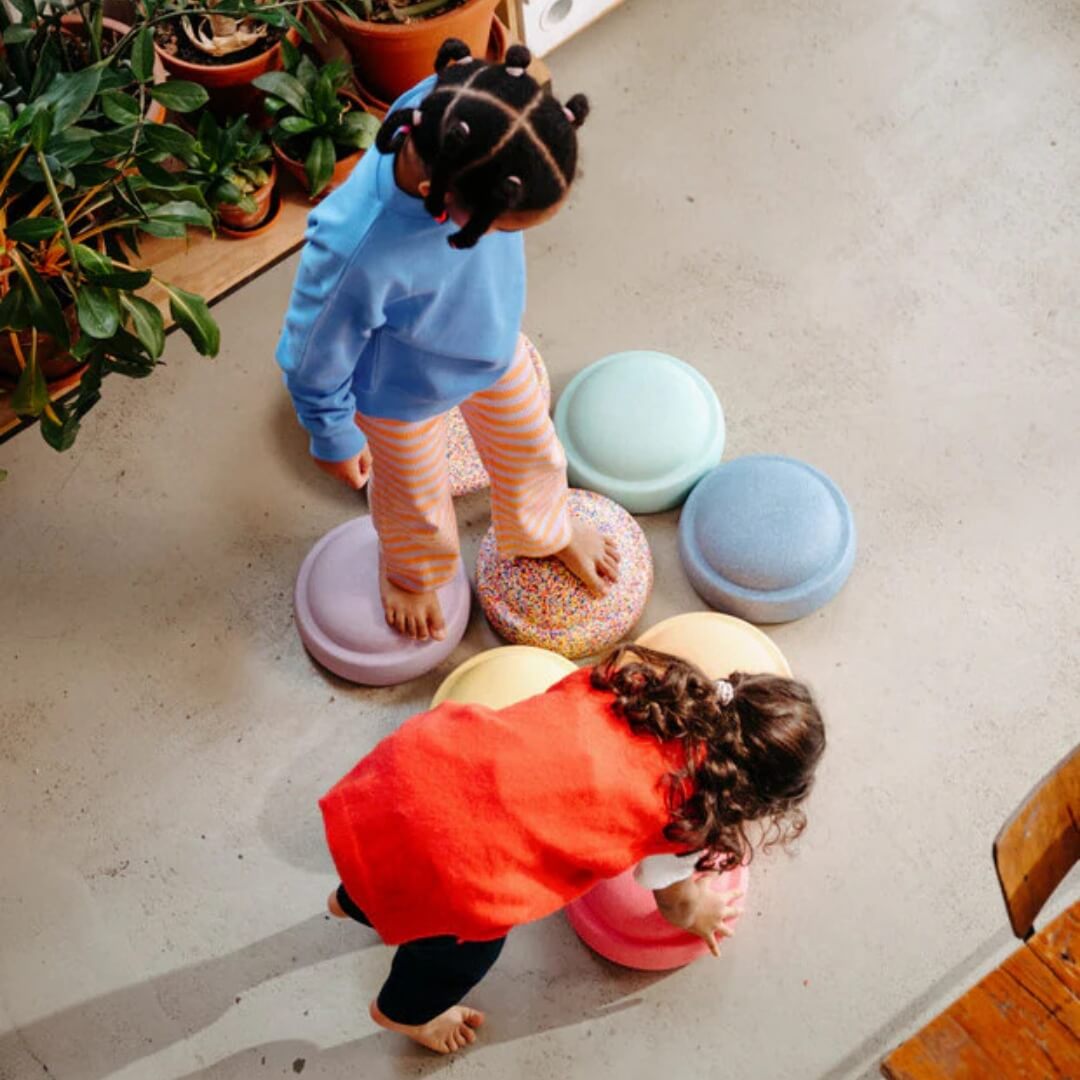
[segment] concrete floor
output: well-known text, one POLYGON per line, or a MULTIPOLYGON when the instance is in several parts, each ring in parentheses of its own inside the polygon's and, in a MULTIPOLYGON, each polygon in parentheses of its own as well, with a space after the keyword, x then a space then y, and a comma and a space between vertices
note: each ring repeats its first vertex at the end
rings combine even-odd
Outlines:
MULTIPOLYGON (((657 346, 693 361, 716 385, 729 416, 728 456, 768 450, 798 455, 829 472, 848 493, 861 529, 860 561, 845 593, 817 616, 774 630, 778 641, 827 706, 830 745, 799 854, 755 864, 749 915, 724 958, 662 977, 619 971, 588 954, 560 916, 520 930, 475 1000, 491 1014, 481 1045, 448 1065, 371 1026, 364 1011, 390 960, 363 929, 324 922, 320 906, 333 881, 314 801, 358 756, 428 699, 442 672, 392 691, 351 688, 314 668, 291 627, 292 576, 313 540, 363 505, 310 468, 270 356, 294 271, 290 261, 218 307, 224 352, 207 362, 173 337, 166 367, 148 385, 112 381, 72 453, 59 457, 30 433, 0 447, 4 615, 0 638, 0 1078, 245 1080, 263 1075, 379 1079, 450 1072, 464 1078, 715 1077, 761 1080, 872 1075, 878 1056, 1011 948, 990 859, 990 839, 1021 796, 1078 739, 1080 567, 1080 314, 1079 11, 1068 0, 836 3, 631 0, 552 58, 560 92, 589 91, 596 110, 584 132, 585 176, 571 210, 531 238, 530 325, 560 389, 580 366, 620 347, 657 346)), ((675 560, 675 515, 647 519, 658 585, 644 624, 699 606, 675 560)), ((461 506, 471 551, 487 520, 482 496, 461 506)), ((477 618, 454 663, 494 640, 477 618)))

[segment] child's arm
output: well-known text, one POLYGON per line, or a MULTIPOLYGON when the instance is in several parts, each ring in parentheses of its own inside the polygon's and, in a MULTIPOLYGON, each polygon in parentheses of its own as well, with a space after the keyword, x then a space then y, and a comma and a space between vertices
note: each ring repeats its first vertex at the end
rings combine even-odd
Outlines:
POLYGON ((732 936, 733 932, 724 922, 742 910, 734 904, 743 894, 739 889, 721 893, 712 888, 714 874, 704 873, 654 891, 654 895, 659 910, 669 922, 703 939, 714 956, 719 956, 719 943, 716 936, 732 936))
POLYGON ((341 472, 334 465, 359 466, 366 439, 356 424, 353 383, 361 357, 374 330, 383 324, 386 286, 361 257, 359 247, 347 252, 339 249, 343 236, 332 231, 333 222, 325 222, 313 217, 276 354, 302 426, 310 433, 310 453, 317 461, 332 464, 328 471, 341 472))

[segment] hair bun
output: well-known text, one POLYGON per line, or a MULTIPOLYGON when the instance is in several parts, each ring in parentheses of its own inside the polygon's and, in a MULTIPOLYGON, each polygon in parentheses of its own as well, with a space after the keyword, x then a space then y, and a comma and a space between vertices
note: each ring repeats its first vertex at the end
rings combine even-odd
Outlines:
POLYGON ((471 51, 468 45, 460 39, 454 38, 448 38, 443 42, 438 51, 435 62, 435 72, 441 74, 450 64, 471 58, 471 51))
POLYGON ((532 63, 532 54, 526 46, 519 44, 514 44, 507 51, 504 63, 506 69, 509 74, 523 73, 532 63))
POLYGON ((572 122, 575 128, 581 127, 589 115, 590 107, 587 97, 583 94, 574 94, 566 103, 564 107, 573 117, 572 122))

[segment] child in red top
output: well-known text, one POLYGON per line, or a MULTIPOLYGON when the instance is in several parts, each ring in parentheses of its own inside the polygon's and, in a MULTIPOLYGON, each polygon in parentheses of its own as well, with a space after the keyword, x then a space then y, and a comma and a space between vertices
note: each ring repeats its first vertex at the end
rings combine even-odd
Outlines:
POLYGON ((321 800, 328 843, 343 884, 329 900, 331 913, 370 924, 388 944, 400 944, 390 975, 371 1011, 374 1021, 441 1053, 451 1052, 474 1040, 483 1015, 458 1003, 493 964, 511 927, 548 916, 598 883, 652 857, 696 853, 656 891, 657 903, 667 919, 706 940, 715 953, 735 896, 715 893, 695 872, 729 869, 750 856, 747 822, 765 821, 767 842, 796 836, 806 824, 798 806, 807 795, 825 742, 823 722, 807 688, 795 681, 770 675, 735 674, 717 683, 683 660, 635 646, 621 646, 597 667, 570 675, 546 693, 502 710, 449 702, 413 718, 382 742, 321 800))

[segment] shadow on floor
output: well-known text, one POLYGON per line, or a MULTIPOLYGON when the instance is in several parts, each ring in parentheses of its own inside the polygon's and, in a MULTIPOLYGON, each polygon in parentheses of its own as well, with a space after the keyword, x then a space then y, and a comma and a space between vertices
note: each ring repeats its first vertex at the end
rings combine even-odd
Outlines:
POLYGON ((318 1077, 364 1078, 373 1075, 380 1065, 415 1076, 430 1076, 457 1062, 485 1052, 486 1048, 557 1029, 591 1023, 645 1004, 642 992, 668 974, 631 971, 619 968, 589 954, 583 961, 591 971, 568 971, 553 979, 540 972, 493 971, 470 998, 489 1015, 476 1044, 459 1055, 444 1057, 431 1054, 393 1033, 380 1031, 326 1049, 302 1040, 282 1040, 242 1050, 176 1080, 245 1080, 250 1076, 309 1072, 318 1077))
POLYGON ((278 976, 379 944, 375 934, 358 934, 355 926, 339 925, 328 916, 319 915, 223 956, 202 961, 94 998, 0 1035, 0 1061, 15 1060, 20 1044, 49 1059, 56 1053, 63 1060, 81 1062, 77 1074, 81 1080, 102 1080, 147 1056, 154 1055, 204 1029, 222 1017, 245 993, 278 976))

